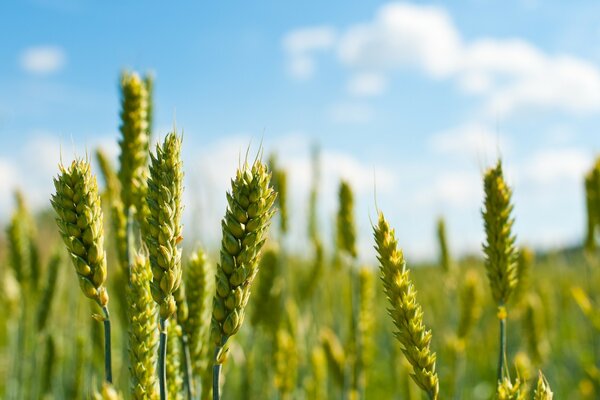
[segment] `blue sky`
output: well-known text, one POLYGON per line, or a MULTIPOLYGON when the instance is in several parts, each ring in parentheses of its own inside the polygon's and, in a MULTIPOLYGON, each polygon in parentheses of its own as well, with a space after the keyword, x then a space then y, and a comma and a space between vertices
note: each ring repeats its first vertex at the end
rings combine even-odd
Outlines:
POLYGON ((117 159, 118 72, 123 68, 156 72, 156 133, 161 138, 175 122, 185 133, 188 237, 214 243, 218 235, 228 177, 233 173, 240 151, 262 139, 267 151, 279 151, 281 162, 290 170, 293 206, 298 212, 292 222, 291 245, 302 247, 309 179, 309 148, 314 141, 321 143, 323 167, 321 220, 325 229, 333 219, 338 178, 349 178, 356 190, 361 249, 365 257, 371 257, 369 215, 374 216, 374 189, 377 185, 377 203, 391 219, 408 254, 419 258, 435 255, 434 222, 438 215, 446 216, 454 251, 476 250, 483 237, 479 212, 482 199, 480 173, 500 154, 504 158, 509 181, 514 186, 517 235, 521 241, 540 247, 576 243, 583 235, 584 215, 581 176, 600 149, 600 27, 597 22, 600 4, 590 1, 554 2, 528 1, 394 2, 367 1, 239 2, 209 2, 180 1, 168 7, 159 1, 135 2, 47 1, 4 2, 0 7, 0 138, 0 219, 5 220, 12 205, 11 189, 22 186, 34 207, 46 207, 61 148, 64 158, 102 146, 117 159))

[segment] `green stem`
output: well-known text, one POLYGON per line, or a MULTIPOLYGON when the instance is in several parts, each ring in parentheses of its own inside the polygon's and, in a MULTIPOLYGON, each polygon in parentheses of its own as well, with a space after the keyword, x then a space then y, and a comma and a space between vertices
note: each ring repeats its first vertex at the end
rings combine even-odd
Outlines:
POLYGON ((499 353, 498 366, 497 377, 498 381, 502 381, 505 364, 507 356, 506 355, 506 317, 499 319, 500 329, 500 349, 499 353))
POLYGON ((181 336, 181 344, 183 352, 183 358, 184 366, 183 364, 184 381, 184 385, 186 389, 187 399, 192 400, 193 398, 193 380, 191 374, 192 369, 188 338, 184 332, 181 336))
POLYGON ((220 374, 222 366, 218 359, 220 353, 222 349, 222 346, 217 346, 215 350, 214 358, 216 363, 213 366, 213 381, 212 379, 213 387, 213 400, 220 400, 220 374))
POLYGON ((108 309, 105 305, 102 309, 104 313, 104 330, 105 342, 104 340, 105 347, 104 351, 105 355, 105 371, 106 381, 112 384, 112 366, 111 343, 111 330, 110 317, 108 309))
POLYGON ((159 377, 159 384, 160 400, 167 400, 166 381, 166 364, 167 342, 167 332, 166 321, 164 318, 160 318, 159 321, 160 332, 159 337, 158 371, 159 377))

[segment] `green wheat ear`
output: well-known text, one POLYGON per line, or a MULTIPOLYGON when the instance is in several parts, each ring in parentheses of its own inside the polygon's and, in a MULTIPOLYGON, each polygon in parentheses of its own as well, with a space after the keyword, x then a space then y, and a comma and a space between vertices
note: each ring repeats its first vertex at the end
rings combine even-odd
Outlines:
POLYGON ((272 208, 276 195, 270 184, 270 176, 265 165, 257 160, 251 167, 246 164, 238 171, 235 178, 231 183, 231 192, 227 194, 228 206, 222 225, 223 236, 219 262, 216 274, 216 289, 213 306, 211 335, 215 344, 222 347, 230 336, 234 335, 240 328, 243 322, 245 309, 250 293, 250 287, 258 271, 258 263, 273 212, 272 208))
POLYGON ((151 293, 154 300, 159 306, 160 319, 166 320, 176 312, 176 305, 173 294, 179 286, 182 278, 180 243, 182 239, 181 215, 182 209, 183 175, 181 157, 181 138, 174 133, 170 133, 166 137, 162 145, 157 145, 155 154, 151 154, 150 176, 148 180, 147 202, 149 211, 147 222, 147 232, 144 236, 149 253, 152 272, 151 293))
POLYGON ((152 276, 148 255, 144 252, 133 255, 133 262, 130 268, 130 275, 127 293, 129 310, 129 349, 130 391, 132 399, 156 399, 156 367, 154 359, 157 344, 156 327, 156 309, 150 293, 150 283, 152 276))
POLYGON ((423 313, 420 305, 416 299, 416 292, 410 278, 402 252, 398 247, 394 231, 385 219, 383 213, 379 212, 378 224, 374 228, 375 245, 380 265, 381 277, 386 295, 390 303, 389 313, 392 318, 397 329, 395 336, 401 344, 403 352, 413 368, 412 378, 422 390, 424 390, 431 399, 438 399, 439 385, 438 378, 435 367, 436 355, 430 351, 431 331, 427 330, 423 322, 423 313))
POLYGON ((60 174, 53 180, 56 191, 52 196, 51 203, 57 215, 56 221, 78 276, 80 285, 84 295, 94 300, 103 308, 107 305, 109 298, 104 284, 106 279, 107 272, 105 252, 103 246, 103 218, 96 178, 91 172, 90 163, 81 159, 73 161, 68 168, 60 165, 60 174))
POLYGON ((486 236, 486 242, 483 246, 485 257, 485 266, 490 283, 494 300, 498 306, 504 306, 508 301, 517 283, 517 253, 515 247, 515 236, 511 233, 514 220, 511 215, 513 208, 511 201, 512 192, 506 183, 503 176, 502 164, 499 160, 496 166, 487 170, 484 176, 484 182, 485 200, 482 214, 484 221, 486 236))
POLYGON ((342 180, 340 183, 339 192, 339 208, 337 216, 337 240, 338 248, 354 258, 357 256, 356 241, 356 228, 354 218, 354 199, 351 187, 348 182, 342 180))
POLYGON ((146 190, 146 167, 148 159, 149 144, 148 109, 148 99, 147 86, 137 73, 131 73, 126 71, 121 74, 121 124, 120 128, 122 137, 119 141, 121 152, 119 157, 120 167, 118 174, 121 185, 121 196, 125 212, 133 205, 139 213, 143 211, 143 201, 146 190))

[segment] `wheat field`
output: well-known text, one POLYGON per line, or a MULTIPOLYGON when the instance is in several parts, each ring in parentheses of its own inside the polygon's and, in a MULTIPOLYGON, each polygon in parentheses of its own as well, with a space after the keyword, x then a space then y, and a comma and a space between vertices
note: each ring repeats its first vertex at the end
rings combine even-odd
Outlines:
POLYGON ((600 399, 600 314, 598 310, 600 279, 600 158, 581 179, 587 194, 587 239, 578 247, 540 252, 521 245, 513 225, 513 190, 504 177, 501 159, 487 168, 480 179, 486 196, 481 208, 481 229, 486 238, 479 254, 456 258, 448 245, 449 232, 442 217, 437 224, 438 261, 425 264, 406 259, 396 231, 410 232, 410 226, 390 226, 382 209, 372 219, 372 246, 378 258, 365 264, 358 249, 353 192, 350 183, 341 180, 332 245, 319 229, 319 156, 313 157, 313 179, 307 216, 310 252, 296 255, 285 244, 291 214, 303 212, 289 208, 288 193, 295 184, 277 163, 276 154, 250 153, 242 160, 228 190, 221 226, 212 227, 222 235, 220 248, 206 248, 187 241, 182 218, 185 167, 180 154, 186 143, 180 131, 158 132, 153 129, 153 78, 126 71, 121 78, 119 160, 114 164, 100 147, 64 165, 56 154, 55 190, 45 210, 33 213, 24 195, 16 191, 14 210, 0 242, 0 397, 7 399, 423 399, 600 399), (159 138, 156 148, 150 145, 152 136, 159 138))

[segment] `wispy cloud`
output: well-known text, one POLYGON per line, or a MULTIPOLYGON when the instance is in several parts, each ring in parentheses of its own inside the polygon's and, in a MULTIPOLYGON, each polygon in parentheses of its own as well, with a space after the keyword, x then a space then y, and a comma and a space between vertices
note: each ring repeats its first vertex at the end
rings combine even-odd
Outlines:
POLYGON ((293 78, 300 79, 307 79, 313 76, 316 69, 316 61, 315 59, 316 53, 325 51, 331 49, 335 42, 336 38, 335 32, 332 27, 324 26, 319 27, 314 27, 292 31, 285 36, 283 40, 283 45, 288 57, 288 71, 293 78))
MULTIPOLYGON (((393 71, 411 69, 419 71, 434 80, 449 80, 456 83, 458 90, 470 96, 479 96, 482 100, 482 116, 489 119, 511 116, 519 112, 531 110, 558 110, 569 113, 600 113, 600 71, 596 65, 579 57, 566 54, 552 54, 521 38, 483 38, 466 40, 445 8, 404 3, 389 3, 379 8, 373 19, 359 22, 342 31, 336 36, 330 35, 325 45, 318 48, 337 57, 340 66, 353 72, 353 76, 348 84, 351 93, 376 95, 384 92, 373 88, 377 85, 359 85, 355 74, 364 71, 380 74, 378 79, 383 79, 393 71)), ((305 53, 288 51, 290 63, 304 64, 302 77, 308 78, 316 72, 313 58, 305 59, 296 55, 305 53)), ((304 28, 294 32, 311 32, 311 28, 304 28)))
POLYGON ((19 61, 23 70, 29 73, 39 75, 46 75, 58 72, 66 65, 66 55, 64 50, 60 47, 47 45, 48 46, 38 46, 27 48, 21 53, 19 61))

